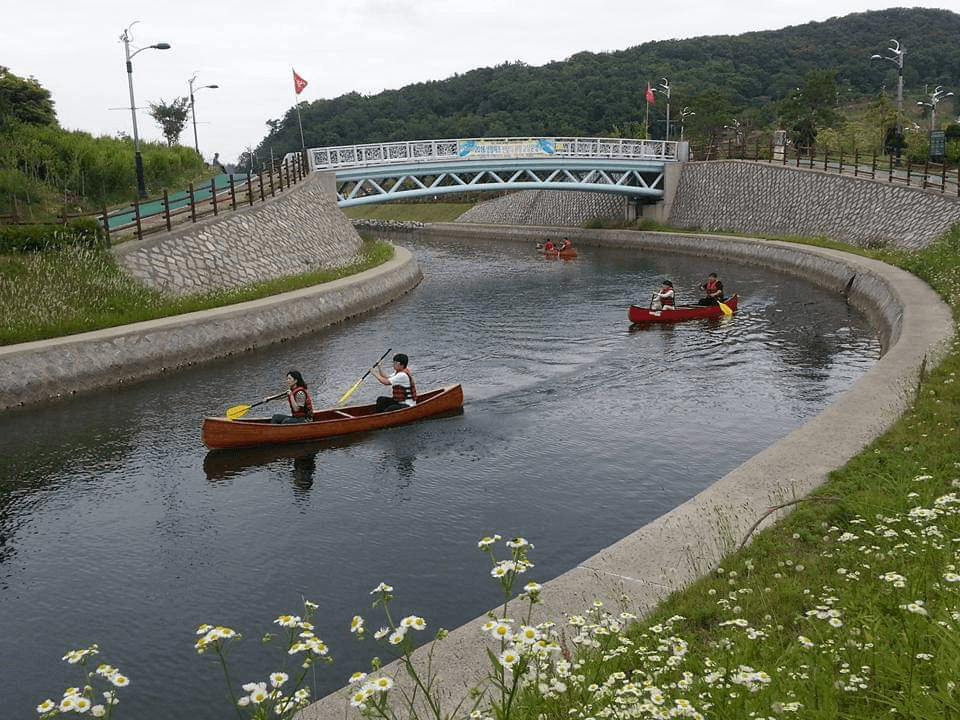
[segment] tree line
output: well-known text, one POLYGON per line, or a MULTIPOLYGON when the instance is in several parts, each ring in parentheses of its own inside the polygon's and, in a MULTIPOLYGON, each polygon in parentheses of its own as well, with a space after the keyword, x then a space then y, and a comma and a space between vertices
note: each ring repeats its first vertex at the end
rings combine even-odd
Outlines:
MULTIPOLYGON (((815 143, 818 131, 832 130, 835 142, 861 143, 860 151, 882 151, 889 127, 896 124, 896 66, 871 56, 884 55, 893 37, 906 49, 904 68, 904 118, 907 130, 926 129, 927 109, 917 105, 938 84, 960 93, 960 14, 944 10, 899 8, 853 14, 773 31, 650 42, 623 50, 603 53, 580 52, 564 60, 537 67, 512 62, 367 96, 356 93, 299 104, 306 147, 438 138, 525 136, 632 136, 667 137, 666 84, 670 95, 670 137, 705 143, 783 127, 798 146, 815 143), (845 137, 842 108, 849 108, 872 129, 845 137), (654 103, 648 108, 645 103, 647 85, 654 89, 654 103)), ((281 118, 268 121, 269 133, 241 166, 258 158, 279 157, 302 148, 295 106, 281 118)), ((937 113, 947 124, 952 115, 937 113)))

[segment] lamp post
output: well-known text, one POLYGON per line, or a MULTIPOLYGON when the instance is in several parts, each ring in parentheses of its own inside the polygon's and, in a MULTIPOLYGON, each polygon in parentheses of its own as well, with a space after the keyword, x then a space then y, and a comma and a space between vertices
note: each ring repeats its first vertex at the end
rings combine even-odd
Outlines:
MULTIPOLYGON (((197 127, 195 114, 194 93, 194 83, 196 79, 196 74, 188 80, 189 92, 189 96, 193 128, 195 143, 195 149, 199 155, 199 150, 197 132, 197 127)), ((218 88, 218 84, 211 84, 196 88, 197 91, 207 88, 214 89, 218 88)))
POLYGON ((666 110, 666 132, 665 139, 669 141, 670 135, 670 103, 671 89, 667 78, 663 77, 661 80, 660 86, 656 89, 665 94, 667 99, 666 110))
POLYGON ((947 97, 954 96, 953 92, 944 93, 941 85, 936 87, 933 92, 929 93, 930 102, 918 101, 916 105, 929 107, 931 109, 930 124, 930 131, 932 132, 936 130, 935 119, 936 105, 942 100, 947 97))
POLYGON ((139 198, 144 199, 148 197, 145 180, 137 126, 135 98, 134 100, 132 58, 146 49, 168 50, 171 46, 167 43, 159 43, 138 49, 131 54, 130 49, 130 39, 129 30, 137 21, 128 26, 120 37, 124 44, 132 120, 135 154, 135 163, 139 198))
POLYGON ((903 58, 905 51, 897 40, 891 39, 888 51, 891 55, 885 56, 877 54, 872 55, 870 59, 882 59, 890 62, 897 66, 898 77, 897 90, 897 115, 896 154, 897 164, 900 165, 900 160, 903 141, 902 113, 903 107, 903 58))
POLYGON ((687 117, 693 116, 697 113, 691 111, 689 107, 684 107, 680 113, 680 142, 684 142, 684 122, 687 117))

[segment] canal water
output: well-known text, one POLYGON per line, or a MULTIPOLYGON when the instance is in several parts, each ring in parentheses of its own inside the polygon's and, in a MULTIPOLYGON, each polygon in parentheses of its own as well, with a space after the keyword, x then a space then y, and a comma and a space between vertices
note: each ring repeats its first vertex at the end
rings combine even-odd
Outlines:
MULTIPOLYGON (((285 658, 281 648, 258 642, 277 615, 301 612, 303 598, 318 603, 317 634, 329 644, 334 664, 316 671, 316 695, 336 689, 383 650, 355 642, 347 628, 357 612, 376 630, 383 620, 369 608, 370 590, 383 580, 395 587, 397 613, 423 615, 430 631, 457 626, 496 605, 500 597, 476 541, 486 534, 525 535, 535 546, 529 580, 547 581, 674 507, 824 409, 880 357, 878 336, 845 302, 797 279, 748 266, 636 251, 585 248, 575 261, 547 259, 523 245, 409 240, 425 275, 421 285, 385 309, 293 341, 141 383, 0 415, 0 687, 4 719, 34 718, 36 704, 82 682, 77 668, 60 660, 67 650, 99 644, 100 657, 131 678, 119 692, 118 716, 150 720, 181 716, 209 720, 233 717, 217 665, 192 650, 198 623, 227 624, 246 636, 231 652, 231 674, 237 683, 264 680, 285 658), (282 391, 287 369, 301 369, 320 407, 330 405, 387 349, 409 354, 419 389, 460 381, 466 394, 463 413, 414 425, 302 446, 207 453, 200 443, 201 418, 282 391), (697 286, 713 270, 742 300, 733 318, 636 329, 626 319, 628 303, 646 304, 662 278, 672 278, 681 301, 697 298, 697 286)), ((369 377, 350 401, 370 402, 384 389, 369 377)))

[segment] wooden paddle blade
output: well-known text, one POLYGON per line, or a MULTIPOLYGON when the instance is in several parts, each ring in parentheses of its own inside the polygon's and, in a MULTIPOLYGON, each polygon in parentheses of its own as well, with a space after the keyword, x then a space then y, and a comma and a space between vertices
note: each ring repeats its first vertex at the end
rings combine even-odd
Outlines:
POLYGON ((239 405, 229 408, 226 412, 226 416, 232 420, 241 417, 247 413, 251 406, 249 405, 239 405))
POLYGON ((733 312, 731 308, 727 305, 721 302, 720 301, 719 306, 724 315, 724 316, 728 317, 732 316, 733 312))
POLYGON ((337 404, 343 404, 360 386, 366 376, 364 376, 359 380, 340 397, 337 404))

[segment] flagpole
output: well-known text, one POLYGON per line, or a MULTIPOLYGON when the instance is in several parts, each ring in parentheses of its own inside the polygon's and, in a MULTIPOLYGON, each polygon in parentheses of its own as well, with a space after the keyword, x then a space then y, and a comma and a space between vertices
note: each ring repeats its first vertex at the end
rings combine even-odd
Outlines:
POLYGON ((302 152, 304 156, 306 160, 306 152, 302 121, 300 113, 298 97, 300 93, 306 85, 308 83, 296 73, 295 69, 291 65, 291 69, 294 79, 295 101, 295 107, 297 112, 298 124, 300 132, 302 152))

